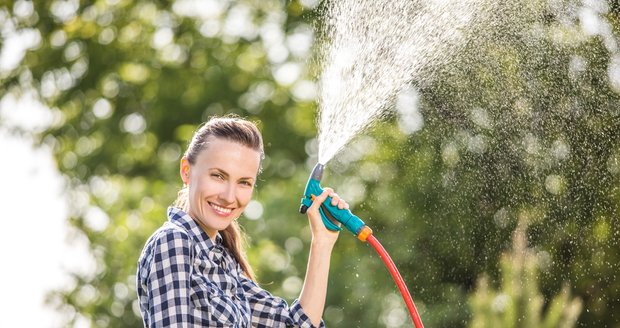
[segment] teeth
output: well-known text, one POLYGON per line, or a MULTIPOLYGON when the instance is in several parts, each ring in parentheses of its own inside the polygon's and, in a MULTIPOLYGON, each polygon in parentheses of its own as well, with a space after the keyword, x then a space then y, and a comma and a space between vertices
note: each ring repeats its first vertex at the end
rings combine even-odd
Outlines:
POLYGON ((211 203, 212 207, 216 210, 223 213, 228 213, 232 212, 232 209, 222 207, 215 204, 211 203))

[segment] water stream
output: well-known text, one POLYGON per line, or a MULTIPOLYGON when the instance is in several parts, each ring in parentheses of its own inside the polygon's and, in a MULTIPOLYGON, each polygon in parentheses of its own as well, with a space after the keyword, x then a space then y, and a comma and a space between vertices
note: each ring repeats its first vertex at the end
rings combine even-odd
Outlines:
POLYGON ((477 24, 485 22, 490 9, 489 0, 464 0, 460 1, 436 0, 392 1, 384 0, 342 0, 331 2, 326 10, 325 17, 326 31, 320 58, 324 64, 320 79, 319 104, 319 162, 325 164, 339 152, 355 135, 360 133, 374 121, 389 112, 391 101, 398 92, 412 82, 421 85, 432 80, 437 69, 449 63, 469 36, 468 32, 477 24))

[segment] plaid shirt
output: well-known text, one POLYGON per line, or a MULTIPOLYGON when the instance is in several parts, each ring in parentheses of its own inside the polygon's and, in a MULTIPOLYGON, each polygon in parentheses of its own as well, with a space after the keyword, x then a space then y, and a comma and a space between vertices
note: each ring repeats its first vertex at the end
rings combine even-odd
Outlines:
POLYGON ((239 264, 227 249, 221 243, 222 237, 218 234, 214 243, 191 217, 178 208, 170 207, 168 211, 168 221, 149 238, 138 261, 137 288, 143 320, 145 327, 234 327, 238 328, 255 327, 314 327, 297 300, 289 307, 283 299, 274 296, 262 289, 244 274, 239 264))

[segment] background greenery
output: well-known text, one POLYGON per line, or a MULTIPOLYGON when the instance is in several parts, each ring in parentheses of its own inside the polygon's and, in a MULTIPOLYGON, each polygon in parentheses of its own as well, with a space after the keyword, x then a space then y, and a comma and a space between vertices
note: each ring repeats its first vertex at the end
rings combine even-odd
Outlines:
MULTIPOLYGON (((417 108, 425 121, 422 129, 410 134, 403 132, 401 115, 395 114, 352 142, 328 167, 325 183, 334 187, 354 205, 353 210, 369 224, 395 260, 428 327, 489 326, 568 326, 576 319, 579 326, 620 327, 619 235, 620 189, 620 56, 618 46, 620 5, 615 1, 521 1, 512 2, 496 14, 493 28, 479 32, 449 67, 442 68, 432 84, 417 87, 417 108), (521 244, 510 236, 522 230, 521 244)), ((97 270, 89 274, 74 274, 75 286, 50 293, 49 302, 65 315, 69 326, 81 317, 100 327, 136 327, 141 325, 135 290, 136 260, 145 240, 165 219, 165 208, 173 201, 179 188, 178 159, 196 126, 213 114, 236 113, 259 122, 264 135, 267 154, 254 202, 242 224, 251 237, 249 255, 263 287, 292 301, 298 294, 304 273, 310 235, 305 218, 297 214, 299 199, 316 153, 316 73, 320 69, 313 55, 320 44, 312 26, 320 27, 320 5, 311 0, 289 1, 271 0, 203 1, 199 9, 188 1, 1 1, 0 20, 4 31, 30 31, 41 37, 37 46, 29 50, 18 67, 0 72, 0 97, 34 92, 53 114, 52 125, 36 137, 52 147, 58 166, 67 181, 67 195, 72 205, 69 221, 88 239, 97 270)), ((373 250, 343 232, 334 252, 325 319, 329 327, 410 327, 405 308, 387 272, 373 250)))

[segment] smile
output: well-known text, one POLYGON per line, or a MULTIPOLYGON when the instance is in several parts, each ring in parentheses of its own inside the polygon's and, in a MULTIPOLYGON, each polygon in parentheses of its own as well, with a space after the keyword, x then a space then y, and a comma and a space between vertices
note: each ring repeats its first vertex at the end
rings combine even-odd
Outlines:
POLYGON ((215 210, 215 212, 221 215, 226 215, 230 214, 233 210, 233 209, 223 207, 210 202, 209 201, 209 205, 215 210))

